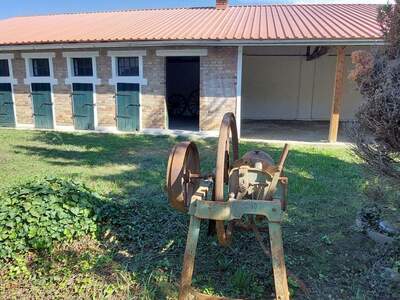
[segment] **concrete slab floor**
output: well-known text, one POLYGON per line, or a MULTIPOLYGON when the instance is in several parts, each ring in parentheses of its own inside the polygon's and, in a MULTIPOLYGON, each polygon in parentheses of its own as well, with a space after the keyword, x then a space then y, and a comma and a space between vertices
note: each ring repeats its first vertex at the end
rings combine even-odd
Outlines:
MULTIPOLYGON (((310 121, 262 120, 242 120, 241 137, 245 139, 250 139, 274 141, 280 141, 314 143, 328 143, 329 121, 310 121)), ((350 139, 346 136, 344 128, 346 124, 341 124, 339 129, 338 142, 341 143, 351 143, 350 139)))

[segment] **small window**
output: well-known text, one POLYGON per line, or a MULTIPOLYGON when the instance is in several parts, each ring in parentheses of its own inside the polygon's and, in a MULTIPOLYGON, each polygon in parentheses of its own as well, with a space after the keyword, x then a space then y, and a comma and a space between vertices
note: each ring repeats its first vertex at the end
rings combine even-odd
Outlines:
POLYGON ((81 76, 93 76, 93 69, 92 62, 92 58, 73 58, 73 70, 74 76, 80 77, 81 76))
POLYGON ((118 76, 139 76, 139 58, 137 57, 118 57, 118 76))
POLYGON ((49 59, 45 58, 43 59, 32 59, 32 75, 35 77, 48 77, 50 76, 50 72, 49 59))
POLYGON ((10 75, 8 61, 7 59, 1 59, 0 62, 0 77, 9 77, 10 75))

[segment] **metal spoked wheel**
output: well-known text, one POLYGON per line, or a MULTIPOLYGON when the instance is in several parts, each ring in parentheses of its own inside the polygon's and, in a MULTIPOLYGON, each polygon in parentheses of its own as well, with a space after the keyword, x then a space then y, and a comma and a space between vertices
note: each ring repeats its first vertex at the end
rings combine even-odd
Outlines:
MULTIPOLYGON (((227 196, 223 194, 228 184, 229 178, 229 173, 232 165, 239 157, 239 152, 238 137, 235 117, 233 113, 226 113, 221 124, 218 145, 216 167, 214 190, 214 201, 227 201, 227 196)), ((216 230, 219 242, 221 245, 225 246, 229 245, 231 238, 231 230, 227 230, 224 221, 216 221, 216 230)))
POLYGON ((182 142, 173 147, 169 157, 167 171, 167 180, 166 187, 168 194, 170 205, 180 211, 187 212, 189 207, 191 198, 199 186, 199 182, 198 178, 194 178, 190 175, 194 174, 198 176, 200 172, 200 163, 198 150, 196 146, 193 142, 182 142))

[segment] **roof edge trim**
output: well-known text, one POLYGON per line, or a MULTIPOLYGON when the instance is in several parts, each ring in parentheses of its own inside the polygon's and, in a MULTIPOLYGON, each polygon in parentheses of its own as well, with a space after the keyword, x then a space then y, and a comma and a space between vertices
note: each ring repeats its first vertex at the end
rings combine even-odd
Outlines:
POLYGON ((134 47, 167 46, 239 46, 308 46, 312 45, 343 46, 375 46, 384 45, 385 43, 383 39, 350 39, 344 40, 328 39, 298 40, 288 39, 286 40, 214 40, 196 40, 184 41, 180 40, 160 41, 147 41, 115 42, 71 43, 59 43, 39 44, 17 45, 0 45, 0 51, 34 50, 57 49, 71 49, 94 48, 103 48, 134 47))

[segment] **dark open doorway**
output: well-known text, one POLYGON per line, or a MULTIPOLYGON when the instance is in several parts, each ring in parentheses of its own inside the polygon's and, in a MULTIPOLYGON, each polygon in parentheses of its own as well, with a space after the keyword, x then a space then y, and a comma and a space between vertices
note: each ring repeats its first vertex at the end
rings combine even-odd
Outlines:
POLYGON ((199 130, 199 97, 200 75, 200 62, 199 57, 166 57, 166 94, 168 114, 168 125, 169 129, 175 129, 197 131, 199 130))

